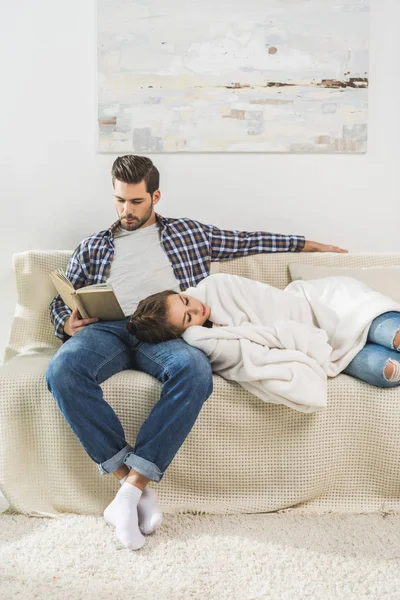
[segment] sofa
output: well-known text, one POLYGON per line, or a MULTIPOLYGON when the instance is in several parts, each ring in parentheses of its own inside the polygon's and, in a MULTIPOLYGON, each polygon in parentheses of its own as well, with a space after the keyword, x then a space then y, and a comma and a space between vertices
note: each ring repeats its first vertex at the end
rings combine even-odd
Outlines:
MULTIPOLYGON (((328 382, 327 408, 311 414, 304 414, 282 405, 264 402, 235 383, 214 375, 214 390, 204 405, 194 426, 160 483, 149 482, 157 491, 160 505, 166 514, 183 512, 225 514, 283 511, 362 513, 400 513, 400 388, 380 389, 340 373, 328 382)), ((101 476, 62 416, 45 383, 46 364, 62 343, 54 336, 48 308, 55 291, 48 275, 51 270, 66 267, 71 251, 27 251, 13 256, 18 298, 3 365, 0 369, 0 488, 10 504, 10 511, 29 515, 59 517, 66 513, 101 514, 120 486, 113 475, 101 476)), ((289 265, 364 269, 369 267, 400 268, 400 254, 355 254, 277 253, 250 256, 211 264, 212 272, 230 273, 260 280, 283 289, 290 282, 289 265)), ((161 384, 149 375, 132 370, 116 374, 102 384, 104 396, 117 413, 125 429, 127 441, 133 445, 140 426, 159 397, 161 384)))

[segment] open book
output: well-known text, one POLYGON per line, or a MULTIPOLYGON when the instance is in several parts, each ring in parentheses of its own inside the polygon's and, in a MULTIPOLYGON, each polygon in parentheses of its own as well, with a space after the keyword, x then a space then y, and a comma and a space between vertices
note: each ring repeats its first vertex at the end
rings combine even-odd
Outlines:
POLYGON ((72 310, 77 308, 82 318, 90 318, 97 317, 102 320, 117 320, 124 319, 125 316, 119 303, 111 286, 106 283, 89 285, 76 290, 62 269, 58 269, 53 271, 49 274, 52 281, 65 304, 72 310))

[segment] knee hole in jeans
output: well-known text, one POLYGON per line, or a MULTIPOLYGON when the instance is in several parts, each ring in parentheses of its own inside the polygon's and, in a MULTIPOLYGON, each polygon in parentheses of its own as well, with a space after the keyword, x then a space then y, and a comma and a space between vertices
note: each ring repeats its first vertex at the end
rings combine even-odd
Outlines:
POLYGON ((389 359, 386 364, 384 370, 384 374, 385 378, 389 381, 393 373, 394 367, 394 366, 391 360, 389 359))
POLYGON ((396 350, 400 348, 400 329, 395 336, 393 341, 394 347, 396 350))

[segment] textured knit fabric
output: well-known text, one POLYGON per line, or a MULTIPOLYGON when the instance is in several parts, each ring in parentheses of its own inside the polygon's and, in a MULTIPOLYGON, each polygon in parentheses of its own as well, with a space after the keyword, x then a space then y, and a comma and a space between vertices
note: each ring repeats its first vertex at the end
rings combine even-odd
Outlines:
MULTIPOLYGON (((161 243, 173 267, 175 275, 180 284, 181 290, 194 286, 210 273, 210 261, 218 261, 260 253, 273 252, 299 252, 304 248, 305 240, 303 236, 281 235, 261 231, 251 232, 235 230, 223 230, 211 225, 206 225, 196 221, 184 218, 166 218, 156 213, 157 222, 159 226, 161 243)), ((75 250, 68 265, 66 274, 76 289, 93 284, 105 282, 110 275, 110 267, 114 254, 114 232, 119 223, 118 220, 108 229, 84 239, 75 250)), ((51 303, 51 318, 55 328, 55 335, 64 340, 63 327, 71 312, 58 294, 51 303)))
MULTIPOLYGON (((159 484, 149 484, 157 490, 160 508, 166 513, 187 512, 223 513, 227 514, 289 510, 312 512, 400 512, 399 466, 400 462, 400 388, 378 389, 351 377, 342 374, 328 381, 328 400, 326 409, 310 415, 300 413, 287 407, 265 403, 235 383, 214 375, 214 391, 205 403, 193 428, 159 484)), ((47 363, 62 342, 55 337, 47 309, 55 291, 48 275, 53 269, 66 267, 71 252, 24 252, 13 257, 17 286, 17 304, 4 364, 0 370, 0 486, 15 511, 28 514, 57 515, 63 512, 99 515, 112 500, 120 486, 112 474, 102 477, 65 421, 45 383, 47 363)), ((354 254, 281 253, 250 256, 212 265, 212 272, 226 272, 259 280, 282 289, 289 283, 288 263, 296 262, 320 266, 351 267, 400 265, 400 254, 354 254)), ((119 416, 129 443, 134 444, 138 430, 160 396, 161 384, 149 375, 135 371, 122 371, 102 384, 104 396, 119 416)))

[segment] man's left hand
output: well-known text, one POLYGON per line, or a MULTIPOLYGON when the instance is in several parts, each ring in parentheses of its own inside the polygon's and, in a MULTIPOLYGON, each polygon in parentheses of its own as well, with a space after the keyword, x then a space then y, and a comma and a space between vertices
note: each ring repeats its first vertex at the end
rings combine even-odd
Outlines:
POLYGON ((312 241, 306 240, 302 252, 325 252, 344 253, 348 253, 348 250, 343 249, 336 246, 331 245, 327 245, 312 241))

